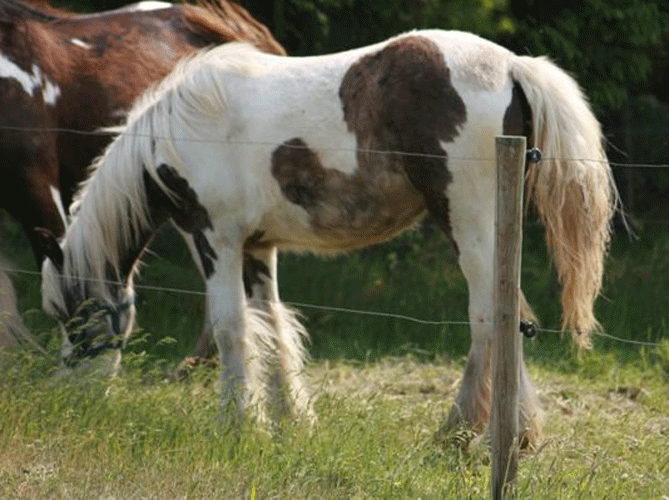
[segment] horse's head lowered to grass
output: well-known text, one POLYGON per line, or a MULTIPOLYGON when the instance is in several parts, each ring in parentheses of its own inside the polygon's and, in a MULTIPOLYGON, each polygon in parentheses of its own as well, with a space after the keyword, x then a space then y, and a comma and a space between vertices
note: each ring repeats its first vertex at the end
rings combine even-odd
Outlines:
POLYGON ((58 319, 63 333, 63 343, 61 353, 65 365, 74 367, 82 358, 94 358, 109 351, 119 351, 128 337, 132 328, 135 312, 133 287, 131 282, 122 283, 113 274, 102 280, 75 280, 70 265, 65 273, 65 256, 54 236, 48 230, 39 229, 46 258, 43 264, 43 297, 52 297, 42 302, 44 311, 58 319))

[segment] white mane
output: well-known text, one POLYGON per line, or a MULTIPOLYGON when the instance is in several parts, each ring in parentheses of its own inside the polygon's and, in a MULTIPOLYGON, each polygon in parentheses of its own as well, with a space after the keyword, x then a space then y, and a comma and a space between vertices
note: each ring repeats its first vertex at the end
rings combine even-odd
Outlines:
POLYGON ((210 50, 203 51, 180 62, 169 75, 139 98, 128 114, 125 125, 108 129, 119 134, 102 155, 91 165, 91 176, 81 187, 70 208, 72 221, 62 243, 65 259, 63 272, 69 285, 85 285, 84 280, 104 298, 107 294, 107 287, 101 285, 112 274, 116 280, 122 280, 120 265, 123 257, 119 251, 138 246, 141 234, 152 229, 143 176, 145 169, 163 189, 168 191, 155 173, 158 151, 163 163, 167 157, 171 166, 180 171, 182 163, 175 147, 175 141, 190 130, 196 130, 203 119, 224 113, 226 108, 224 77, 226 71, 239 71, 258 49, 244 43, 230 43, 210 50))

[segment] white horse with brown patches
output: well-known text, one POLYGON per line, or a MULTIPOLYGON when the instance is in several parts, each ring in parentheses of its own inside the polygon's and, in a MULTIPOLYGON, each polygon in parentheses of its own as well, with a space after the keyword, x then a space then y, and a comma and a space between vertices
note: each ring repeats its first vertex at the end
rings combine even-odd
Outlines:
MULTIPOLYGON (((279 300, 277 278, 277 250, 340 252, 390 239, 430 213, 458 247, 460 265, 469 287, 472 344, 461 388, 448 420, 451 425, 463 420, 481 432, 489 419, 495 185, 494 136, 520 133, 543 152, 545 160, 527 171, 527 189, 543 221, 563 289, 564 326, 583 344, 597 323, 591 310, 600 288, 616 193, 604 152, 600 128, 574 80, 546 59, 519 56, 469 33, 436 31, 414 31, 372 46, 328 56, 293 58, 271 56, 239 44, 212 49, 181 65, 134 108, 124 129, 97 163, 97 170, 74 207, 75 218, 60 246, 48 240, 50 260, 43 266, 43 306, 66 326, 69 336, 67 356, 84 358, 118 346, 131 324, 133 276, 142 250, 161 223, 171 220, 192 244, 206 278, 208 298, 223 370, 223 403, 263 419, 267 385, 278 379, 285 409, 296 415, 311 415, 309 399, 303 380, 303 329, 279 300)), ((524 364, 521 376, 521 424, 530 442, 540 433, 540 410, 524 364)))

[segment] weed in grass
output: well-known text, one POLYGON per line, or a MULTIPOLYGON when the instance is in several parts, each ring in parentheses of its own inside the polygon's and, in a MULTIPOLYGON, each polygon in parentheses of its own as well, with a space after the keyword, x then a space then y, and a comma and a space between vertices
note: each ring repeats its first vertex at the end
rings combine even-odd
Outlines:
POLYGON ((658 367, 661 372, 665 377, 669 378, 669 339, 665 339, 659 343, 659 345, 655 348, 654 355, 658 367))

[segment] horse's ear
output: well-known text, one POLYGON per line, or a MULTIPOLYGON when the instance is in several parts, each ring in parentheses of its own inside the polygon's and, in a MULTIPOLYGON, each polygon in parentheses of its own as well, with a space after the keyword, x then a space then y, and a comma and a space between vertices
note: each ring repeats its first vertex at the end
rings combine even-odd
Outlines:
POLYGON ((62 272, 64 259, 62 250, 55 236, 50 230, 36 226, 34 229, 39 247, 45 257, 52 261, 58 272, 62 272))

